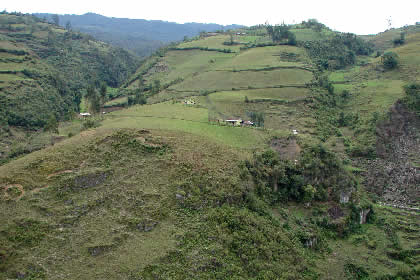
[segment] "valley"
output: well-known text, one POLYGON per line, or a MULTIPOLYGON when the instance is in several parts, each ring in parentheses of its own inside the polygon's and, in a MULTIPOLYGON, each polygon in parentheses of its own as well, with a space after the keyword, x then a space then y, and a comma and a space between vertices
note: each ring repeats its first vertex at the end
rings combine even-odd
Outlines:
MULTIPOLYGON (((47 42, 34 35, 16 35, 23 22, 35 21, 33 17, 1 14, 2 25, 13 21, 12 30, 1 27, 0 102, 2 109, 1 150, 5 155, 0 172, 0 278, 9 279, 417 279, 420 274, 419 195, 420 176, 419 76, 420 26, 416 25, 365 37, 335 32, 315 20, 284 27, 263 25, 229 31, 209 32, 162 48, 144 60, 78 33, 79 39, 60 39, 65 55, 58 46, 46 49, 45 54, 58 50, 57 56, 43 55, 47 42), (27 75, 32 71, 47 76, 58 71, 67 90, 60 92, 60 82, 50 83, 37 76, 27 75), (387 68, 383 55, 389 52, 398 54, 398 67, 387 68), (25 140, 34 149, 11 156, 11 145, 21 145, 25 140), (56 130, 48 130, 49 114, 42 118, 40 113, 55 111, 56 130), (389 44, 402 32, 406 33, 403 45, 389 44), (18 116, 30 125, 23 126, 10 116, 18 116), (279 41, 274 35, 277 27, 284 35, 279 41), (95 97, 100 98, 99 109, 95 111, 95 97), (80 117, 79 112, 91 112, 89 117, 80 117), (110 63, 107 59, 111 52, 115 55, 110 63), (38 95, 52 102, 41 102, 38 95)), ((36 21, 40 33, 69 34, 64 28, 36 21)))

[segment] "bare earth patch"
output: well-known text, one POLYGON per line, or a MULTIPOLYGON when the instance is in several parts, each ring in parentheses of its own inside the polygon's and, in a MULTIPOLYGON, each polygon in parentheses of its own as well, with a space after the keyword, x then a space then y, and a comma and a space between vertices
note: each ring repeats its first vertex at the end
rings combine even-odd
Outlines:
POLYGON ((11 184, 13 185, 8 185, 4 187, 4 198, 7 200, 13 200, 17 201, 21 199, 24 196, 25 192, 23 186, 19 184, 11 184), (13 196, 9 193, 15 190, 14 189, 20 192, 21 193, 16 193, 16 196, 13 196))

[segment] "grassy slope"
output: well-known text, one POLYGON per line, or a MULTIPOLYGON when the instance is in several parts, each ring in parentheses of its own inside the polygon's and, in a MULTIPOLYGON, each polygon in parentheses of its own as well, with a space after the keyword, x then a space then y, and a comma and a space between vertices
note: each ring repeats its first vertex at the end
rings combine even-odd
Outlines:
MULTIPOLYGON (((0 228, 0 253, 4 260, 4 275, 14 275, 18 272, 45 274, 47 278, 76 279, 104 278, 115 279, 145 278, 150 279, 225 279, 234 275, 241 279, 274 279, 280 275, 286 279, 317 279, 316 273, 322 279, 361 279, 365 270, 371 278, 407 271, 419 264, 417 239, 418 216, 385 207, 375 206, 376 221, 359 228, 357 233, 345 238, 333 235, 327 226, 314 226, 314 220, 325 218, 333 205, 326 203, 315 204, 310 208, 292 204, 268 206, 270 215, 261 214, 258 202, 250 206, 242 201, 246 195, 247 184, 239 178, 238 163, 250 156, 251 152, 268 146, 268 140, 275 135, 286 140, 292 129, 299 129, 299 143, 317 142, 314 133, 314 113, 307 103, 313 93, 302 87, 268 88, 274 85, 304 84, 312 79, 311 71, 297 68, 310 64, 303 50, 295 47, 281 46, 251 49, 233 54, 194 50, 169 52, 157 60, 168 68, 161 72, 151 69, 144 78, 148 84, 157 78, 165 83, 181 76, 183 81, 149 98, 152 105, 138 106, 108 114, 99 129, 84 132, 57 145, 0 167, 0 185, 21 184, 26 194, 15 202, 22 191, 18 188, 3 189, 0 203, 2 219, 9 221, 0 228), (245 117, 248 111, 264 111, 267 130, 221 126, 208 123, 209 118, 245 117), (315 231, 321 238, 320 250, 305 249, 299 240, 306 231, 315 231), (267 69, 263 71, 235 71, 294 65, 295 69, 267 69), (196 106, 187 106, 179 103, 186 97, 196 99, 196 106), (415 254, 404 259, 394 254, 396 249, 415 254), (151 232, 144 232, 145 226, 152 227, 151 232), (217 90, 201 96, 199 92, 217 90), (286 56, 281 53, 293 53, 299 56, 286 56), (245 104, 245 95, 251 101, 245 104), (13 250, 15 255, 7 254, 13 250)), ((402 95, 403 70, 384 73, 374 70, 380 61, 369 58, 359 58, 372 61, 368 66, 359 65, 330 75, 337 92, 349 88, 352 98, 345 108, 346 112, 358 111, 366 119, 375 111, 384 111, 402 95)), ((226 39, 211 37, 211 48, 226 39)), ((256 40, 250 36, 244 36, 243 40, 256 40)), ((129 87, 137 87, 135 80, 129 87)), ((411 50, 409 43, 404 48, 411 50)))
POLYGON ((170 249, 174 248, 176 235, 182 232, 182 228, 174 227, 178 221, 173 212, 175 201, 176 182, 184 179, 179 177, 186 170, 204 169, 218 173, 235 161, 239 156, 232 151, 191 135, 163 131, 150 133, 134 131, 117 132, 103 128, 96 131, 88 131, 50 148, 30 155, 0 168, 0 179, 2 186, 10 184, 21 184, 25 193, 18 201, 5 200, 5 193, 2 189, 1 213, 3 221, 1 231, 7 233, 0 238, 3 251, 5 243, 13 246, 15 255, 10 257, 10 267, 6 267, 7 273, 30 271, 30 264, 37 263, 44 267, 47 278, 62 279, 89 279, 96 278, 119 279, 127 277, 127 273, 138 270, 162 256, 170 249), (27 232, 20 233, 17 228, 22 223, 36 220, 48 225, 46 228, 32 228, 28 226, 27 232), (135 227, 139 224, 144 223, 148 224, 159 223, 152 232, 142 232, 135 227), (40 234, 39 242, 31 243, 30 238, 24 234, 40 234), (207 143, 205 149, 193 149, 189 148, 202 144, 207 143), (137 145, 127 146, 128 141, 137 140, 137 145), (35 247, 37 251, 36 256, 30 253, 35 247), (14 219, 7 219, 4 215, 13 215, 14 219), (196 164, 197 159, 201 161, 201 165, 196 164), (154 176, 158 171, 160 176, 154 176))

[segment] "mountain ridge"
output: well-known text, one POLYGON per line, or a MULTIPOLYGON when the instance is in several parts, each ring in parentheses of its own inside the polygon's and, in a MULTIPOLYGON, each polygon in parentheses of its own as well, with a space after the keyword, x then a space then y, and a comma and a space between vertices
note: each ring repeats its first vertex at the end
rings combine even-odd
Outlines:
MULTIPOLYGON (((170 42, 183 40, 184 36, 192 37, 196 36, 202 31, 208 32, 223 29, 234 29, 244 27, 240 25, 222 25, 210 23, 178 23, 159 20, 132 19, 124 18, 108 17, 94 13, 88 13, 81 15, 73 15, 69 14, 63 15, 58 15, 60 21, 60 25, 65 26, 67 22, 71 23, 72 27, 109 43, 132 50, 138 55, 143 56, 149 55, 160 47, 170 42)), ((36 13, 35 16, 51 20, 53 14, 36 13)))

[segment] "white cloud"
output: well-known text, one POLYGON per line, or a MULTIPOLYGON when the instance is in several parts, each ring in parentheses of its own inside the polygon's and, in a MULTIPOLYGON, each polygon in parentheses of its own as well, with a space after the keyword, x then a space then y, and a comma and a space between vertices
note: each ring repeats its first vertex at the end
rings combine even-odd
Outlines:
POLYGON ((65 14, 82 14, 88 12, 93 12, 107 16, 117 17, 164 20, 182 23, 187 22, 203 22, 208 23, 253 25, 263 23, 267 21, 274 24, 284 22, 289 23, 300 22, 309 18, 315 18, 333 29, 344 32, 351 32, 359 34, 369 34, 384 31, 387 27, 387 18, 392 17, 393 27, 398 27, 420 21, 420 1, 414 0, 402 0, 395 2, 380 0, 363 1, 359 0, 347 1, 328 0, 320 1, 307 0, 285 1, 274 0, 250 1, 214 0, 208 1, 186 0, 168 1, 164 0, 146 1, 134 1, 122 0, 109 2, 93 0, 87 1, 75 0, 69 1, 21 0, 4 4, 0 7, 9 11, 19 11, 27 13, 43 12, 65 14))

